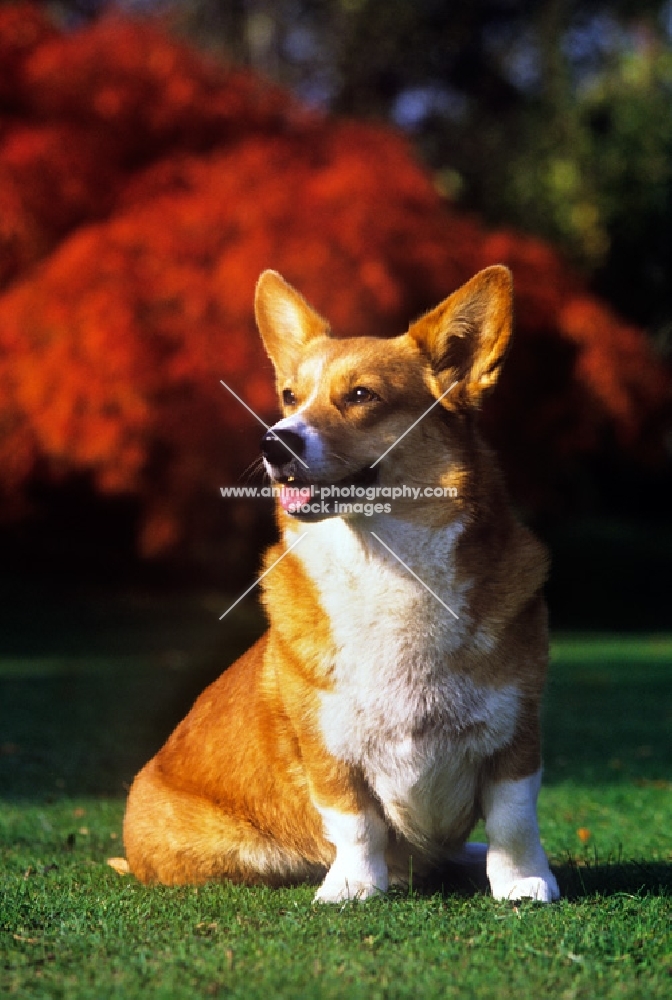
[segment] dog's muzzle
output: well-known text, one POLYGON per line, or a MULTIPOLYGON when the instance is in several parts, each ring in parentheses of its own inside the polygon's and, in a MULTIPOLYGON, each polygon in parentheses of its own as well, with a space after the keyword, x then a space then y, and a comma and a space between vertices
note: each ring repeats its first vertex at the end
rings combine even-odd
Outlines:
POLYGON ((304 458, 305 450, 305 440, 300 434, 288 429, 269 429, 261 441, 261 451, 264 458, 273 469, 279 469, 293 461, 304 458))
POLYGON ((261 439, 261 452, 273 480, 281 485, 280 504, 286 513, 300 520, 313 521, 342 515, 338 502, 339 490, 375 484, 378 478, 378 469, 366 466, 332 483, 312 477, 309 469, 304 463, 306 448, 304 438, 296 432, 288 429, 271 429, 261 439), (337 487, 336 496, 323 500, 323 489, 328 486, 337 487))

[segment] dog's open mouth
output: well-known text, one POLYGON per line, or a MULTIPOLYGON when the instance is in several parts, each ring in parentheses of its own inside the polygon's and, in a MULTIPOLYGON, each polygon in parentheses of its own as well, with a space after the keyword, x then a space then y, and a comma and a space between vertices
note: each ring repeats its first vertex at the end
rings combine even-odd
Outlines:
POLYGON ((279 501, 284 511, 299 519, 311 521, 342 514, 341 504, 351 504, 357 499, 361 500, 365 495, 362 490, 377 483, 378 477, 378 469, 367 466, 358 471, 335 482, 326 481, 308 480, 291 475, 276 480, 280 487, 279 501))

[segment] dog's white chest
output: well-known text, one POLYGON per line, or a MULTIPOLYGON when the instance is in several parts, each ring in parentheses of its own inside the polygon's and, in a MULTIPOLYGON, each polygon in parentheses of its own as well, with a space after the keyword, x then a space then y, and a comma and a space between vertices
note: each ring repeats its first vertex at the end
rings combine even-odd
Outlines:
POLYGON ((382 669, 377 685, 374 675, 353 689, 345 684, 322 696, 321 727, 328 750, 339 758, 361 768, 390 821, 408 840, 429 849, 464 835, 463 831, 470 826, 475 811, 479 773, 483 760, 510 741, 514 733, 519 697, 514 685, 498 689, 480 689, 463 677, 453 676, 431 679, 420 669, 417 683, 413 675, 413 664, 400 662, 399 673, 392 679, 390 665, 377 661, 382 669))
POLYGON ((328 558, 320 560, 318 546, 307 546, 301 556, 320 592, 320 599, 329 618, 334 647, 333 689, 321 696, 321 730, 328 751, 340 759, 362 768, 390 820, 409 840, 427 845, 448 839, 473 809, 480 761, 512 738, 519 696, 513 685, 498 688, 478 687, 468 676, 449 670, 450 657, 458 656, 465 639, 465 627, 460 616, 468 601, 467 588, 457 589, 450 575, 451 553, 459 528, 438 537, 427 537, 428 549, 421 561, 427 585, 458 615, 457 619, 399 563, 367 544, 365 549, 341 521, 324 523, 321 541, 326 544, 328 558))

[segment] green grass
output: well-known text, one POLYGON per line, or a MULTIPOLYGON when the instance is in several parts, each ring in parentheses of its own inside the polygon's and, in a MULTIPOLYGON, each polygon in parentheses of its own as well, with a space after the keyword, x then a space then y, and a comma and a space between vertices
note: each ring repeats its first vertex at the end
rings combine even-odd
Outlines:
MULTIPOLYGON (((394 891, 389 897, 341 907, 315 907, 310 887, 274 890, 213 886, 189 888, 144 887, 108 868, 105 859, 120 854, 124 787, 214 672, 213 655, 201 646, 195 659, 183 653, 192 637, 172 635, 170 649, 137 636, 125 643, 124 622, 111 629, 89 657, 77 649, 49 656, 40 648, 0 659, 0 996, 36 998, 174 997, 293 998, 540 997, 668 997, 672 988, 671 919, 672 820, 671 749, 672 638, 567 635, 556 639, 546 709, 546 779, 540 803, 541 833, 566 898, 551 906, 495 902, 485 894, 438 883, 430 890, 394 891)), ((228 625, 226 657, 231 658, 246 644, 257 622, 243 614, 228 625)))

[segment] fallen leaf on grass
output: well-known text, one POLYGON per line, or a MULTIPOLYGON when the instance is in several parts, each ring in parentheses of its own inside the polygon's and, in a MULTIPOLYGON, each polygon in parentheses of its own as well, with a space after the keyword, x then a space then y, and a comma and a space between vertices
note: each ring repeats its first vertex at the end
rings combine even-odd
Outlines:
POLYGON ((591 832, 588 828, 582 827, 577 829, 577 835, 579 839, 582 843, 587 843, 591 836, 591 832))
POLYGON ((106 864, 115 870, 120 875, 130 874, 129 864, 125 858, 116 857, 106 859, 106 864))

